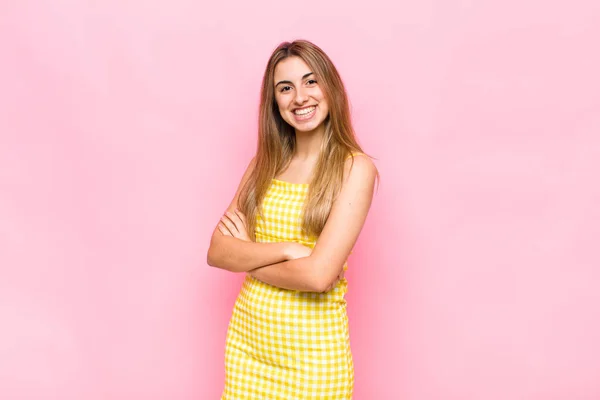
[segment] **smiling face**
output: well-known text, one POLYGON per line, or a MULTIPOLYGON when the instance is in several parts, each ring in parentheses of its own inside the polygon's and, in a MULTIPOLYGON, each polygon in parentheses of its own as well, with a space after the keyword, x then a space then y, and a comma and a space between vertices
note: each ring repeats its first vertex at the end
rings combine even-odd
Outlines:
POLYGON ((317 81, 317 77, 307 64, 300 58, 296 56, 291 56, 280 61, 275 68, 274 74, 275 92, 275 98, 282 118, 298 132, 311 132, 317 129, 325 129, 323 124, 329 113, 327 101, 317 81))

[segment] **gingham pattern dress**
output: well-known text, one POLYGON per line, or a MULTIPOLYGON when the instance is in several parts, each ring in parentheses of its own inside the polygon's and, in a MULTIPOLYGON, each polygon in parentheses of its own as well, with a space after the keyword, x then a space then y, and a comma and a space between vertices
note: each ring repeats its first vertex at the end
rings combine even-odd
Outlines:
MULTIPOLYGON (((227 332, 225 358, 226 374, 225 387, 220 400, 280 400, 327 399, 334 400, 351 399, 354 379, 354 372, 349 337, 346 303, 344 296, 347 291, 347 281, 343 277, 332 290, 326 293, 303 292, 278 288, 262 282, 247 274, 235 304, 227 332)), ((308 191, 308 184, 295 184, 274 179, 263 201, 263 218, 258 216, 255 232, 257 242, 298 242, 314 248, 317 238, 303 235, 300 228, 302 206, 308 191)))

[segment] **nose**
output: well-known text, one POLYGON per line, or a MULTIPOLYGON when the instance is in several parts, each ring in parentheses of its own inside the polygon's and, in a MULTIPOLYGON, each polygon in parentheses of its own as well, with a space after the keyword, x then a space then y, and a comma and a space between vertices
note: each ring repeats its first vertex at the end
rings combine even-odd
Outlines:
POLYGON ((308 95, 304 90, 304 88, 298 88, 296 92, 296 95, 294 100, 296 104, 301 105, 308 101, 308 95))

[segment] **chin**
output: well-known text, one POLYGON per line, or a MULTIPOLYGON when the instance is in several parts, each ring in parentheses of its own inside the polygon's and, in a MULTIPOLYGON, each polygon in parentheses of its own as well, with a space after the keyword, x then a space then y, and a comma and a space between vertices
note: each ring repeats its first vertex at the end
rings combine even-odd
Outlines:
POLYGON ((296 131, 301 132, 311 132, 318 128, 320 126, 318 125, 316 126, 312 127, 306 127, 295 128, 296 131))
POLYGON ((323 125, 324 121, 325 120, 321 120, 317 122, 312 120, 310 124, 291 124, 288 122, 296 131, 303 132, 309 132, 313 131, 322 125, 323 125))

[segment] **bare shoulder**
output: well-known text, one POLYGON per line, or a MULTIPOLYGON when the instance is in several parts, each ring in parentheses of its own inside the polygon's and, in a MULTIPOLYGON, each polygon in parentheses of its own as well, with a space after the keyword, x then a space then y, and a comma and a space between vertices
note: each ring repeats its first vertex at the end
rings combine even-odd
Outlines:
POLYGON ((361 153, 348 158, 345 162, 344 169, 344 180, 339 194, 337 200, 334 204, 335 209, 339 202, 355 206, 361 204, 365 206, 364 211, 368 211, 375 189, 375 183, 378 177, 378 172, 376 167, 370 157, 361 153))
POLYGON ((244 184, 252 173, 255 168, 256 164, 256 158, 254 155, 247 166, 243 176, 242 177, 240 184, 244 184))
POLYGON ((378 174, 377 168, 369 156, 363 153, 359 153, 348 158, 345 162, 344 170, 345 182, 353 186, 358 184, 360 186, 364 185, 369 186, 373 185, 378 174))
POLYGON ((323 281, 323 287, 332 282, 342 269, 361 231, 370 208, 374 192, 374 184, 378 174, 375 165, 369 157, 361 154, 347 159, 344 166, 344 181, 340 192, 332 205, 330 214, 311 255, 319 267, 323 281))
POLYGON ((247 168, 247 172, 252 172, 256 165, 256 156, 253 156, 249 163, 247 168))

